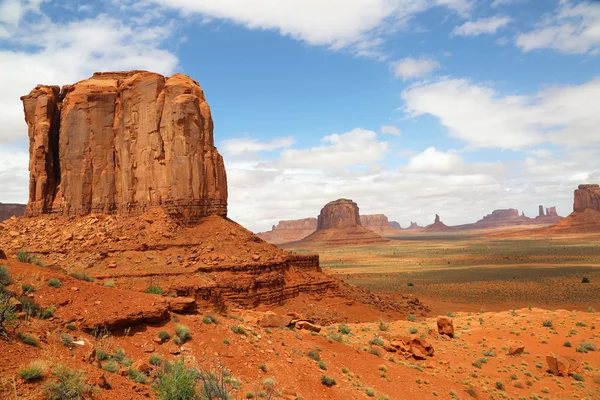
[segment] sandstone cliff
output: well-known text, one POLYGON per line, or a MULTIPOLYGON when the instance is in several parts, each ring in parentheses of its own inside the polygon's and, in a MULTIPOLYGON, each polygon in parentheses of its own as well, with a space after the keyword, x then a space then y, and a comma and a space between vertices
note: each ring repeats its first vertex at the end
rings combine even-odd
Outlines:
POLYGON ((360 215, 361 225, 374 232, 382 236, 387 235, 391 235, 401 233, 397 231, 400 230, 400 224, 394 221, 390 222, 387 216, 383 214, 376 214, 372 215, 360 215))
POLYGON ((429 225, 422 230, 425 232, 433 233, 438 232, 442 232, 451 230, 452 229, 442 222, 438 214, 435 214, 435 219, 433 224, 429 225))
POLYGON ((272 230, 256 234, 262 239, 273 244, 278 244, 296 241, 303 239, 312 233, 317 229, 317 218, 303 218, 305 219, 279 221, 278 225, 273 225, 272 230))
POLYGON ((198 83, 186 75, 178 74, 166 78, 158 74, 144 71, 97 73, 89 79, 63 87, 39 85, 22 98, 30 141, 30 190, 26 214, 30 216, 48 213, 79 215, 94 213, 137 215, 154 206, 161 206, 175 219, 184 223, 195 223, 207 215, 227 215, 227 184, 223 160, 214 145, 212 119, 209 106, 198 83))
POLYGON ((596 184, 580 184, 574 193, 574 202, 573 211, 578 212, 583 211, 588 208, 596 211, 600 212, 600 185, 596 184))
POLYGON ((600 186, 597 184, 581 184, 574 192, 574 199, 573 212, 568 216, 549 228, 543 233, 583 233, 600 232, 600 186))
POLYGON ((359 213, 359 209, 356 203, 351 200, 345 199, 338 199, 338 200, 330 202, 323 207, 318 218, 317 230, 327 229, 353 227, 361 224, 359 213))
POLYGON ((26 206, 23 204, 6 204, 0 203, 0 222, 9 218, 13 216, 19 217, 24 215, 25 210, 26 206))

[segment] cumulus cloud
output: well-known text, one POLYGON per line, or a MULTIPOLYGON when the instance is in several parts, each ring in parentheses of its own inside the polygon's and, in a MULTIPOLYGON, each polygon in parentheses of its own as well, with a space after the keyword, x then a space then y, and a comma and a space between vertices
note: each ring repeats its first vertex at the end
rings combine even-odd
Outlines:
POLYGON ((463 168, 464 162, 462 158, 454 153, 439 151, 434 148, 436 147, 429 147, 424 151, 412 157, 406 167, 406 170, 414 172, 427 172, 448 173, 463 168))
POLYGON ((397 127, 393 126, 386 125, 381 127, 380 132, 383 134, 388 134, 396 136, 398 136, 400 135, 400 131, 397 127))
POLYGON ((276 138, 266 142, 260 142, 259 140, 252 138, 235 138, 222 141, 220 146, 224 154, 230 156, 236 156, 254 154, 263 151, 271 151, 288 147, 295 143, 295 140, 291 137, 284 137, 282 138, 276 138))
POLYGON ((2 162, 0 166, 0 181, 2 185, 2 193, 0 201, 7 203, 26 203, 29 191, 29 175, 28 170, 29 152, 18 147, 4 145, 0 147, 0 158, 2 162))
POLYGON ((151 0, 165 7, 181 11, 185 15, 199 15, 204 19, 228 21, 251 29, 274 30, 281 34, 312 45, 327 46, 335 50, 349 48, 359 55, 380 56, 378 49, 384 37, 404 26, 417 14, 437 6, 445 7, 461 15, 467 15, 471 10, 473 5, 471 0, 365 0, 357 1, 335 0, 289 0, 276 2, 261 0, 207 0, 199 1, 177 0, 151 0))
POLYGON ((488 86, 471 82, 465 79, 453 79, 445 78, 436 82, 414 85, 402 92, 402 97, 405 102, 405 112, 413 117, 428 114, 439 118, 441 124, 447 128, 450 135, 465 141, 469 145, 475 148, 523 149, 543 141, 550 141, 567 146, 576 146, 600 144, 600 138, 597 134, 600 118, 595 101, 600 95, 600 78, 577 86, 565 86, 548 89, 532 95, 505 95, 488 86))
POLYGON ((552 49, 563 53, 582 54, 590 52, 595 53, 600 52, 600 2, 587 2, 587 1, 575 4, 567 0, 562 0, 553 16, 545 20, 534 30, 521 34, 517 38, 516 43, 525 53, 537 49, 552 49))
POLYGON ((418 59, 410 57, 408 57, 391 64, 396 77, 400 77, 405 80, 420 78, 427 76, 440 67, 439 63, 435 60, 423 57, 418 59))
POLYGON ((453 35, 460 36, 478 36, 484 34, 495 34, 499 30, 512 22, 512 19, 508 17, 494 16, 495 17, 484 18, 473 21, 468 21, 461 25, 456 27, 453 31, 453 35))

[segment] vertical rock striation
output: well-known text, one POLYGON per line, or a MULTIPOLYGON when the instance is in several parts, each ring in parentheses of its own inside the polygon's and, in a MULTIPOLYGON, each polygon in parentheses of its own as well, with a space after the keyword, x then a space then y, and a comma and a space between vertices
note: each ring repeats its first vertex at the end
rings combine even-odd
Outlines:
POLYGON ((353 227, 361 224, 358 205, 350 199, 339 199, 338 200, 327 203, 322 209, 318 218, 318 223, 317 230, 339 228, 353 227))
POLYGON ((581 184, 574 192, 574 202, 573 211, 577 212, 581 212, 588 208, 600 212, 600 186, 597 184, 581 184))
POLYGON ((173 218, 190 225, 207 215, 227 215, 227 183, 223 160, 214 145, 212 116, 202 90, 196 81, 185 75, 179 74, 166 78, 159 74, 143 71, 123 72, 96 73, 89 79, 62 88, 39 85, 22 98, 30 141, 30 191, 26 214, 30 216, 46 213, 58 213, 68 215, 82 215, 94 212, 112 214, 137 215, 154 206, 164 207, 173 218))

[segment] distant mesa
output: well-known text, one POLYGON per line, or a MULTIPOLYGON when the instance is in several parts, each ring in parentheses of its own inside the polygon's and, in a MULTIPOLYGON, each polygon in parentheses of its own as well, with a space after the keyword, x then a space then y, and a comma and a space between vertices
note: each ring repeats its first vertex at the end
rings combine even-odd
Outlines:
POLYGON ((421 226, 416 222, 412 222, 411 220, 409 227, 408 227, 404 230, 421 230, 425 228, 421 226))
POLYGON ((373 215, 360 215, 360 219, 361 225, 374 232, 382 236, 389 235, 399 234, 401 229, 402 229, 399 223, 395 221, 389 221, 387 216, 383 214, 375 214, 373 215))
POLYGON ((8 204, 0 203, 0 222, 1 222, 14 216, 19 217, 24 215, 26 207, 26 205, 22 204, 8 204))
POLYGON ((361 225, 361 221, 358 204, 348 199, 338 199, 327 204, 323 207, 318 218, 316 231, 299 243, 313 243, 333 245, 342 245, 363 244, 383 242, 388 240, 361 225))
POLYGON ((287 220, 279 221, 278 225, 273 225, 271 231, 264 232, 256 234, 262 239, 273 244, 277 244, 298 241, 308 236, 317 229, 317 218, 303 218, 305 219, 293 220, 287 220))
POLYGON ((545 232, 554 233, 587 233, 600 232, 600 186, 597 184, 581 184, 574 192, 574 197, 573 212, 568 216, 558 222, 554 225, 548 228, 545 232))
POLYGON ((452 229, 451 228, 444 224, 441 220, 438 214, 435 214, 435 219, 433 224, 429 225, 422 230, 425 232, 431 233, 438 232, 442 232, 449 231, 452 229))
POLYGON ((223 159, 214 145, 213 124, 210 108, 198 83, 188 76, 179 73, 169 77, 145 71, 95 73, 91 78, 64 87, 39 85, 22 98, 30 142, 30 163, 29 200, 25 215, 56 214, 75 216, 98 213, 132 216, 139 215, 151 207, 160 206, 179 222, 192 224, 209 215, 227 216, 227 182, 223 159))

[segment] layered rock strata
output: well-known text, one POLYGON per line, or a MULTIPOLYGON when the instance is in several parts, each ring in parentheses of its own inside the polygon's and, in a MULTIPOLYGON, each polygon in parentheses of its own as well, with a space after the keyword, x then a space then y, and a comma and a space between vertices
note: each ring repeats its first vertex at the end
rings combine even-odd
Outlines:
POLYGON ((196 81, 185 75, 177 74, 167 78, 159 74, 143 71, 96 73, 89 79, 65 87, 39 85, 22 98, 30 141, 30 189, 26 215, 31 216, 48 213, 79 215, 94 213, 137 215, 154 206, 159 206, 167 210, 171 216, 184 223, 193 224, 208 215, 227 215, 227 183, 223 160, 214 145, 212 116, 202 90, 196 81))
POLYGON ((323 207, 318 218, 317 230, 353 227, 361 225, 361 222, 359 214, 359 208, 357 204, 351 200, 347 199, 338 199, 338 200, 330 202, 323 207))
POLYGON ((568 216, 549 228, 544 233, 579 233, 589 233, 600 232, 600 186, 597 184, 581 184, 574 192, 573 212, 568 216))
POLYGON ((263 232, 257 234, 260 238, 270 243, 277 244, 296 241, 303 239, 312 233, 317 229, 317 218, 303 218, 305 219, 279 221, 278 225, 273 225, 271 231, 263 232))
POLYGON ((6 204, 0 203, 0 222, 14 216, 17 217, 24 215, 26 206, 23 204, 6 204))
POLYGON ((382 236, 387 235, 391 235, 399 233, 398 231, 401 229, 399 223, 394 221, 390 222, 387 216, 383 214, 375 214, 373 215, 360 215, 361 225, 374 232, 382 236))

